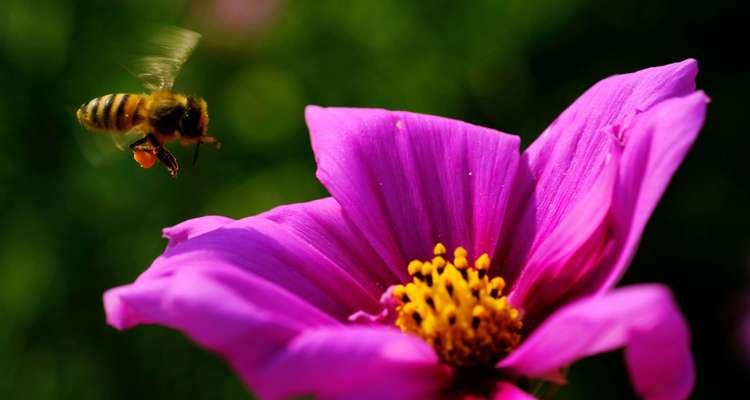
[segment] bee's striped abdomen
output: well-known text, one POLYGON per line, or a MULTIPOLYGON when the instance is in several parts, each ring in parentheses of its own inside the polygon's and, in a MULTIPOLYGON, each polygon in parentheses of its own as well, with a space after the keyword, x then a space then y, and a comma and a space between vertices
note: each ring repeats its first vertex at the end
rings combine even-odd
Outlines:
POLYGON ((110 94, 93 99, 79 108, 77 112, 77 118, 88 129, 101 131, 118 132, 127 131, 142 121, 139 114, 140 108, 143 102, 143 96, 136 94, 121 94, 110 94))

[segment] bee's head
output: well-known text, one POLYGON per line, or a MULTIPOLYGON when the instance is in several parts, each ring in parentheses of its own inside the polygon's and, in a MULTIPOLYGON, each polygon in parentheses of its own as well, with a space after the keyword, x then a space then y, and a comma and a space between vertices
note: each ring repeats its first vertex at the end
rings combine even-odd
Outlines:
POLYGON ((197 138, 206 134, 207 130, 208 120, 207 104, 204 99, 198 97, 188 96, 185 111, 182 117, 179 121, 179 128, 182 136, 186 138, 197 138))

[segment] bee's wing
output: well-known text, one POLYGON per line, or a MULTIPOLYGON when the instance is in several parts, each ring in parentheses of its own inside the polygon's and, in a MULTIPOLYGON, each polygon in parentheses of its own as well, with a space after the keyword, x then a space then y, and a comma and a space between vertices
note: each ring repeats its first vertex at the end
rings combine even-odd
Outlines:
POLYGON ((90 132, 76 126, 75 133, 75 137, 81 152, 86 160, 93 166, 99 166, 110 163, 118 159, 124 155, 120 150, 129 151, 128 147, 130 144, 143 137, 146 133, 141 127, 134 128, 127 132, 118 133, 114 132, 90 132))
POLYGON ((129 145, 141 138, 147 133, 141 126, 136 126, 126 132, 113 133, 108 135, 112 140, 117 148, 120 150, 124 150, 128 149, 129 145))
POLYGON ((130 61, 123 63, 124 67, 141 81, 146 88, 152 91, 163 89, 171 89, 176 78, 182 66, 195 48, 201 37, 199 33, 177 27, 161 28, 145 45, 144 55, 134 56, 130 61))

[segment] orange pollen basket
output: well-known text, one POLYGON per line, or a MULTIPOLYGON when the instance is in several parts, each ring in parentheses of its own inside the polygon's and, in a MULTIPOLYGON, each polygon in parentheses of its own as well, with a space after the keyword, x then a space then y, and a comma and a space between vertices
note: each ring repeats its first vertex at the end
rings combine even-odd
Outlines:
POLYGON ((133 157, 136 162, 143 168, 151 168, 155 163, 157 159, 156 155, 146 151, 137 151, 137 150, 133 152, 133 157))

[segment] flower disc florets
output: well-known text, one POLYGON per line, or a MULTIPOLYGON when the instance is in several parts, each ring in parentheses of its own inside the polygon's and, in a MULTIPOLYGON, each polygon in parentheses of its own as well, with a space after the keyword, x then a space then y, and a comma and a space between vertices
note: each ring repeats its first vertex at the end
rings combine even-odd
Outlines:
POLYGON ((511 306, 502 294, 505 284, 501 277, 489 278, 487 273, 490 266, 490 259, 486 253, 477 258, 473 266, 468 263, 466 250, 462 247, 455 248, 453 262, 445 260, 446 247, 438 242, 434 249, 434 258, 429 261, 413 260, 408 267, 408 271, 413 280, 409 284, 396 286, 393 291, 398 303, 396 325, 403 331, 419 336, 433 347, 443 362, 458 368, 490 367, 517 346, 521 339, 522 320, 519 310, 511 306))

